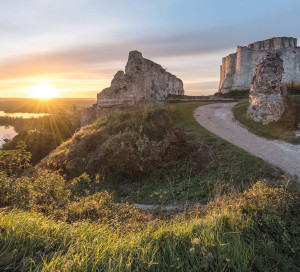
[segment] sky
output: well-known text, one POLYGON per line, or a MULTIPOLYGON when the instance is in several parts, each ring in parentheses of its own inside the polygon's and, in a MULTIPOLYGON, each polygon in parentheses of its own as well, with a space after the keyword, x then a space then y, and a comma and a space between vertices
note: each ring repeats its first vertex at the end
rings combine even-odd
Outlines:
POLYGON ((39 86, 46 86, 46 89, 55 89, 60 97, 93 97, 105 87, 109 87, 114 74, 119 70, 124 70, 127 60, 129 51, 136 50, 142 52, 143 56, 160 64, 170 72, 183 80, 185 93, 189 95, 202 95, 215 93, 218 89, 220 65, 222 57, 235 52, 237 45, 245 46, 253 42, 270 38, 283 36, 300 38, 300 0, 238 0, 181 0, 71 0, 0 0, 0 97, 30 97, 39 90, 39 86))

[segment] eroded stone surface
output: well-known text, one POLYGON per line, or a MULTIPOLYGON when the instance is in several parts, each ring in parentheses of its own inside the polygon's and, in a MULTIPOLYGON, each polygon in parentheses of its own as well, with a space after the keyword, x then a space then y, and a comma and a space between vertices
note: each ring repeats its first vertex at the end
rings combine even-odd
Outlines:
POLYGON ((169 94, 176 95, 184 95, 183 82, 175 76, 168 72, 160 65, 148 59, 144 59, 141 53, 137 51, 131 51, 125 69, 125 74, 123 71, 119 71, 115 74, 110 87, 105 89, 97 95, 97 105, 98 117, 100 117, 111 112, 133 105, 151 101, 158 101, 165 100, 169 94))
POLYGON ((250 87, 250 91, 249 100, 250 104, 248 110, 248 114, 252 116, 255 121, 260 122, 267 124, 273 121, 278 121, 282 115, 285 109, 285 102, 281 92, 281 85, 282 77, 284 70, 283 65, 283 61, 280 57, 280 53, 269 53, 260 60, 257 66, 255 75, 252 83, 250 87))
POLYGON ((236 53, 228 55, 222 59, 222 64, 220 68, 220 78, 219 91, 222 93, 226 93, 233 90, 244 90, 249 89, 250 85, 255 74, 255 70, 260 59, 270 53, 280 53, 283 61, 284 71, 282 78, 282 83, 291 83, 292 79, 295 82, 300 82, 300 47, 297 47, 297 39, 290 37, 277 37, 270 39, 256 42, 247 46, 238 46, 236 53))

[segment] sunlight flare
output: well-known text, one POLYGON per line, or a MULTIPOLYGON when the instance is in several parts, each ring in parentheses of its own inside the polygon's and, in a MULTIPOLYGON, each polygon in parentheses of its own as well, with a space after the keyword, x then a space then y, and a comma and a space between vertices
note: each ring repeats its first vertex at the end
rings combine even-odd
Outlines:
POLYGON ((30 95, 35 98, 45 99, 54 98, 58 97, 59 95, 59 91, 51 86, 46 84, 39 84, 41 85, 37 85, 31 88, 30 89, 30 95))

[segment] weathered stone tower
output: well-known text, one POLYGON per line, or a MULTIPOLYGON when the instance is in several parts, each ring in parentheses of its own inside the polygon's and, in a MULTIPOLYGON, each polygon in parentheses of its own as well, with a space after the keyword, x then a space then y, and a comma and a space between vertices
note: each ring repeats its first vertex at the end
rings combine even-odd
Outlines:
POLYGON ((282 78, 282 83, 290 83, 291 81, 300 82, 300 47, 297 47, 297 39, 290 37, 276 37, 274 38, 253 43, 246 46, 237 46, 237 52, 222 58, 222 64, 220 68, 220 77, 219 92, 226 93, 233 90, 245 90, 250 88, 250 85, 255 74, 255 70, 260 59, 261 59, 269 53, 274 53, 279 52, 283 62, 284 72, 282 78))

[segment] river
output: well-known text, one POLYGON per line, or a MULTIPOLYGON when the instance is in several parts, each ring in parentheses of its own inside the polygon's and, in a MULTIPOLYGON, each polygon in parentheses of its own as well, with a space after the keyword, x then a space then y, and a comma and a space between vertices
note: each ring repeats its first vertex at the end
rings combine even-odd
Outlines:
MULTIPOLYGON (((22 118, 26 119, 33 118, 37 118, 42 117, 47 115, 49 114, 41 113, 38 114, 34 113, 18 113, 20 112, 12 113, 7 113, 3 111, 0 111, 0 117, 22 118)), ((0 124, 0 147, 4 144, 5 140, 4 142, 5 139, 10 139, 14 138, 17 134, 13 126, 1 126, 0 124)))
POLYGON ((17 134, 17 133, 14 128, 13 126, 0 126, 0 147, 5 143, 4 139, 10 139, 14 138, 17 134))

